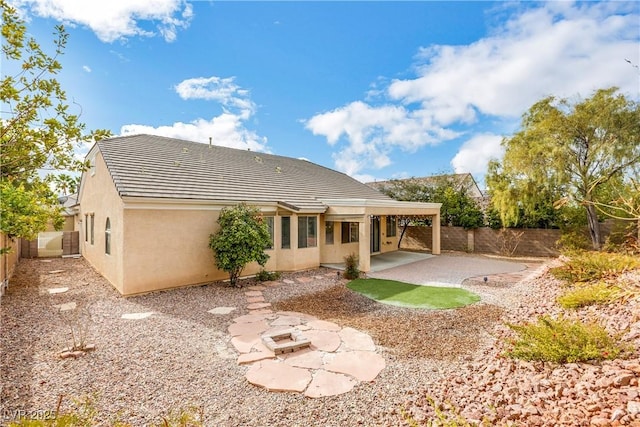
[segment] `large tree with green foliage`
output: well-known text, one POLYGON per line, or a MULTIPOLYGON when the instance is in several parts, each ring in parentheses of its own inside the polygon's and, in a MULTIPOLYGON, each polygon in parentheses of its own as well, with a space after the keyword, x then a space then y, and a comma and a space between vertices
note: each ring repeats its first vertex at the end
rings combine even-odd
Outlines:
POLYGON ((468 229, 480 227, 484 225, 483 213, 477 202, 469 195, 467 190, 451 175, 432 176, 429 182, 420 179, 393 180, 380 191, 396 200, 407 201, 441 203, 441 221, 442 225, 460 226, 468 229))
MULTIPOLYGON (((0 163, 0 230, 12 237, 33 238, 50 223, 58 227, 61 223, 60 209, 53 189, 58 181, 59 171, 78 172, 83 170, 85 164, 74 157, 74 148, 76 144, 107 136, 109 132, 101 130, 85 134, 85 125, 79 121, 79 116, 71 112, 65 92, 55 77, 62 68, 58 58, 63 54, 68 38, 63 26, 56 26, 54 34, 55 51, 52 56, 44 52, 36 40, 28 35, 27 28, 15 9, 4 0, 0 0, 2 11, 2 65, 3 73, 0 80, 0 100, 2 104, 0 115, 0 152, 2 156, 0 163)), ((68 186, 67 175, 62 174, 62 184, 68 186)))
POLYGON ((210 235, 209 247, 213 250, 217 268, 229 273, 231 286, 238 286, 237 280, 246 265, 252 262, 257 262, 260 266, 264 266, 270 257, 265 253, 265 249, 271 245, 271 237, 267 226, 258 208, 243 203, 236 206, 223 208, 217 221, 220 227, 216 233, 210 235))
POLYGON ((596 90, 590 98, 573 103, 566 99, 547 97, 534 104, 523 116, 520 130, 511 137, 503 140, 505 151, 503 158, 490 164, 487 182, 493 206, 500 211, 503 223, 508 226, 517 221, 520 211, 535 212, 541 204, 546 209, 552 204, 578 205, 584 207, 593 248, 598 250, 602 245, 596 205, 610 204, 610 197, 620 185, 626 181, 631 171, 640 161, 640 103, 628 99, 615 88, 596 90))

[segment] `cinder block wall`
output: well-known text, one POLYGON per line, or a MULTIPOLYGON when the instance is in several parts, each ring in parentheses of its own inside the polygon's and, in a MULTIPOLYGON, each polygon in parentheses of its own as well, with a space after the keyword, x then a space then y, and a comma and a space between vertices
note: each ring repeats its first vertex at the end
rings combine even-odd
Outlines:
MULTIPOLYGON (((560 254, 556 244, 562 235, 559 229, 507 229, 506 231, 481 228, 470 230, 466 230, 460 227, 441 227, 441 249, 451 251, 461 251, 519 256, 554 257, 560 254)), ((431 250, 431 227, 419 226, 408 226, 401 243, 401 249, 418 250, 431 250)), ((606 221, 600 225, 603 241, 614 231, 628 224, 617 224, 613 221, 606 221)), ((589 235, 585 229, 585 237, 589 235)))

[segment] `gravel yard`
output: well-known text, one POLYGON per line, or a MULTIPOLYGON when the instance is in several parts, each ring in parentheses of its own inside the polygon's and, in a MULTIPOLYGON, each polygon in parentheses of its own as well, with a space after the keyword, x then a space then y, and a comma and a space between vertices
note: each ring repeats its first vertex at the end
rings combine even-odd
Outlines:
MULTIPOLYGON (((426 394, 458 398, 457 387, 469 400, 476 390, 487 392, 481 382, 484 367, 496 365, 494 342, 504 318, 533 316, 532 307, 550 308, 546 304, 531 305, 537 298, 553 296, 553 283, 534 277, 512 284, 523 275, 503 276, 492 282, 469 280, 464 287, 483 296, 483 302, 458 310, 422 311, 382 305, 346 289, 343 281, 323 270, 282 275, 290 283, 264 290, 265 299, 274 304, 273 310, 299 311, 371 334, 388 365, 372 383, 360 383, 350 393, 313 400, 296 393, 273 393, 252 385, 245 380, 246 366, 239 366, 226 329, 235 317, 246 314, 245 289, 230 288, 220 283, 124 298, 82 259, 21 260, 8 291, 1 300, 0 337, 1 415, 17 411, 53 411, 62 394, 62 410, 71 408, 74 399, 90 396, 104 426, 117 419, 135 425, 146 425, 172 410, 196 406, 203 409, 206 426, 290 426, 403 425, 402 410, 412 413, 417 419, 426 416, 424 401, 426 394), (76 359, 60 359, 60 351, 71 344, 70 326, 87 326, 87 341, 96 345, 96 350, 76 359), (226 316, 206 312, 218 306, 239 308, 226 316), (123 320, 122 314, 155 313, 141 320, 123 320), (76 310, 60 311, 58 305, 75 302, 76 310), (69 291, 50 295, 48 289, 68 287, 69 291), (296 281, 304 277, 313 277, 313 281, 296 281), (483 388, 473 386, 474 378, 483 388)), ((518 381, 517 375, 495 376, 505 382, 518 381)), ((478 398, 471 415, 479 412, 485 400, 478 398)), ((581 422, 567 425, 589 425, 585 414, 581 422)), ((515 421, 527 419, 519 413, 515 421)))

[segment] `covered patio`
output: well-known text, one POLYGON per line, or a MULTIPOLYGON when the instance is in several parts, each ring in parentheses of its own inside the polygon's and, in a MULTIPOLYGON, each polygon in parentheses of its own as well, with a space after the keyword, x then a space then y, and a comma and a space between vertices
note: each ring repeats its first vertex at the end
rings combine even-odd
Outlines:
MULTIPOLYGON (((401 224, 407 224, 410 220, 421 219, 430 219, 433 225, 432 242, 432 255, 440 254, 440 203, 433 203, 409 202, 391 200, 348 199, 323 199, 322 203, 326 205, 327 209, 324 214, 324 220, 328 222, 358 223, 358 247, 359 269, 364 272, 372 272, 372 257, 398 251, 399 245, 403 235, 400 234, 397 245, 393 247, 384 246, 385 236, 381 229, 381 217, 394 217, 401 224)), ((334 260, 331 264, 338 264, 334 260)), ((321 262, 321 266, 327 264, 321 262)))

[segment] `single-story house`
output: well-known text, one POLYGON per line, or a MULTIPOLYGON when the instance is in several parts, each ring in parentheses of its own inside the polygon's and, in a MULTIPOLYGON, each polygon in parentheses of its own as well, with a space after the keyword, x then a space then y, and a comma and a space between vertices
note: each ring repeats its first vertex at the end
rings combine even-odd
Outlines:
MULTIPOLYGON (((324 263, 341 263, 350 252, 358 255, 361 271, 369 271, 370 255, 397 250, 399 239, 398 225, 401 220, 416 217, 430 217, 439 225, 440 204, 396 201, 344 174, 305 160, 151 135, 134 135, 106 139, 96 143, 87 155, 90 167, 81 178, 76 229, 80 230, 81 254, 124 295, 128 295, 225 279, 229 276, 215 267, 213 252, 208 246, 209 236, 218 229, 217 219, 221 208, 243 202, 259 207, 272 233, 272 246, 265 251, 271 256, 265 268, 271 271, 294 271, 315 268, 324 263)), ((432 252, 438 255, 440 248, 439 227, 434 227, 432 252)), ((247 267, 243 274, 250 275, 260 271, 256 263, 247 267)))

